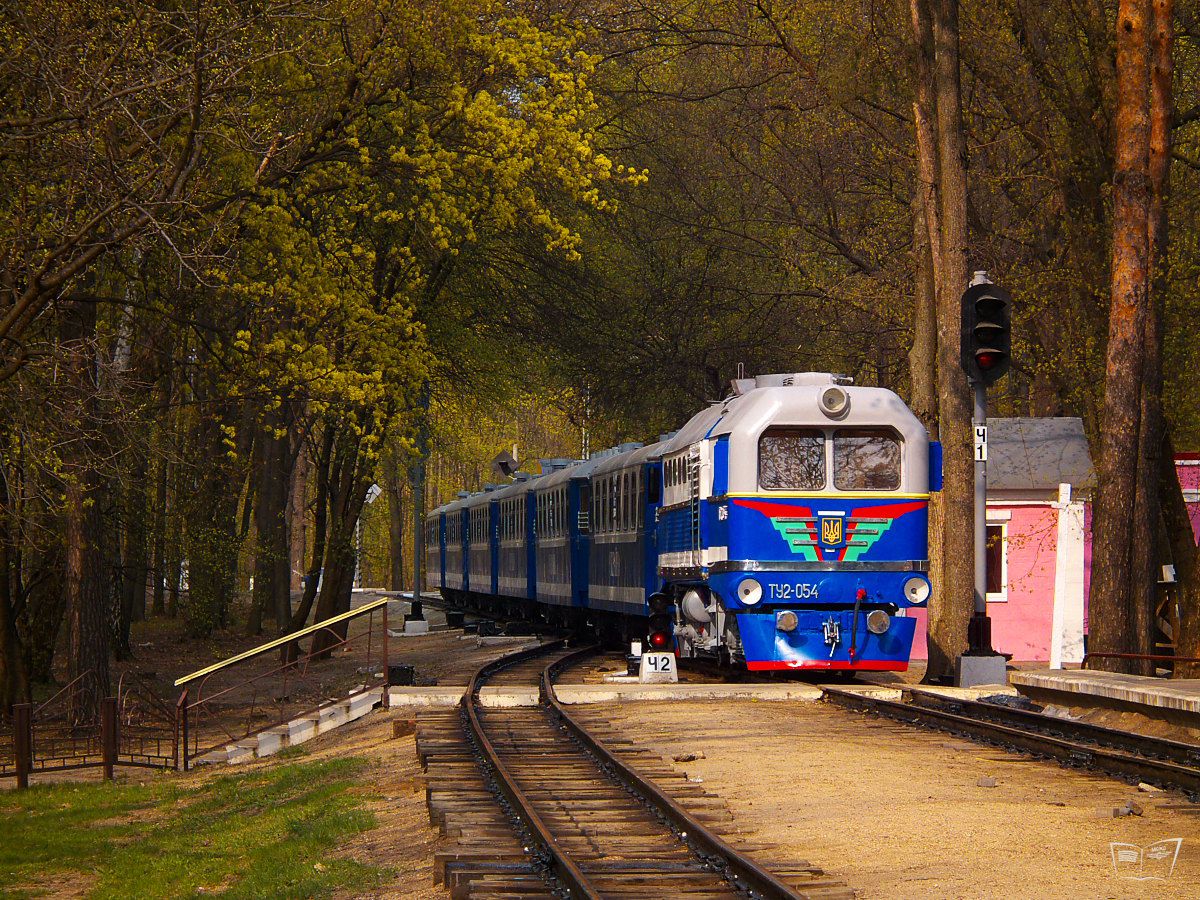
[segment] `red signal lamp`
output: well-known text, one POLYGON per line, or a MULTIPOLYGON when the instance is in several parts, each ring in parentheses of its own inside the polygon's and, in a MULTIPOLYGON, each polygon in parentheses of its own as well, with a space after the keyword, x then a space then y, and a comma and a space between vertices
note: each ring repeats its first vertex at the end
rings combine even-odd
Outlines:
POLYGON ((976 359, 977 363, 981 369, 988 370, 994 367, 1000 358, 999 354, 987 352, 977 354, 976 359))
POLYGON ((649 642, 654 649, 660 650, 666 648, 670 641, 670 637, 666 632, 658 631, 652 633, 649 637, 649 642))

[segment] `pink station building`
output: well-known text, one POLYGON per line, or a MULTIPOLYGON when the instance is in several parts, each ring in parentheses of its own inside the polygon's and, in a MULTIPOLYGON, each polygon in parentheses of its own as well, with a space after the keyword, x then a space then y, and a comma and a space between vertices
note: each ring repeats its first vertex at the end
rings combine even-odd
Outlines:
MULTIPOLYGON (((987 600, 995 648, 1018 662, 1042 662, 1054 669, 1083 661, 1091 555, 1091 498, 1096 482, 1081 419, 1065 418, 993 418, 988 421, 988 492, 987 515, 989 578, 987 600)), ((1180 454, 1175 461, 1191 516, 1194 531, 1200 523, 1200 454, 1180 454)), ((927 659, 925 613, 921 611, 913 649, 913 659, 927 659)))

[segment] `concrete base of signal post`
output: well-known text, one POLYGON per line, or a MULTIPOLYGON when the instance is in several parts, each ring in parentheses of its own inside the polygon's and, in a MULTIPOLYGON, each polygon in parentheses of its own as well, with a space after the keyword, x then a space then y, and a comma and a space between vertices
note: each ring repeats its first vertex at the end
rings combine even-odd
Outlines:
POLYGON ((414 590, 409 605, 409 609, 404 618, 404 634, 409 635, 418 635, 430 633, 430 626, 423 613, 421 595, 418 590, 414 590))
POLYGON ((963 654, 957 658, 955 665, 955 686, 962 688, 969 688, 985 685, 1007 685, 1007 661, 1005 657, 997 654, 981 655, 963 654))

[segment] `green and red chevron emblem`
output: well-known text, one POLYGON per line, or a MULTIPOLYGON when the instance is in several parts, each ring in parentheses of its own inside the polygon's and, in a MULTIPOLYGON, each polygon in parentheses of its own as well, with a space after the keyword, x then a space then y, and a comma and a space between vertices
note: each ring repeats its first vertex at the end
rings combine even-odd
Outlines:
POLYGON ((809 562, 858 562, 892 526, 897 518, 927 505, 924 501, 852 508, 848 515, 840 511, 828 513, 822 511, 815 513, 811 507, 779 503, 739 499, 734 501, 738 505, 757 511, 768 517, 774 529, 784 540, 790 552, 809 562))

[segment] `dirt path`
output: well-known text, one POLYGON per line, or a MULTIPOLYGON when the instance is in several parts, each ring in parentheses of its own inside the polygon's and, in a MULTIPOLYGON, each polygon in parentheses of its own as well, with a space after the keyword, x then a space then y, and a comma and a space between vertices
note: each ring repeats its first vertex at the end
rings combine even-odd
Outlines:
POLYGON ((588 707, 586 713, 624 726, 629 737, 667 758, 701 750, 706 758, 676 765, 727 801, 744 831, 781 848, 780 857, 803 857, 844 879, 867 898, 1194 898, 1200 895, 1200 815, 1166 808, 1188 802, 1178 793, 1145 794, 1117 780, 1071 770, 958 739, 815 704, 744 703, 699 704, 634 703, 588 707), (1109 844, 1117 841, 1140 845, 1175 836, 1185 840, 1172 878, 1140 882, 1114 877, 1109 844), (1115 807, 1135 798, 1144 808, 1143 817, 1100 818, 1097 809, 1115 807), (984 776, 996 779, 997 787, 978 786, 984 776))

